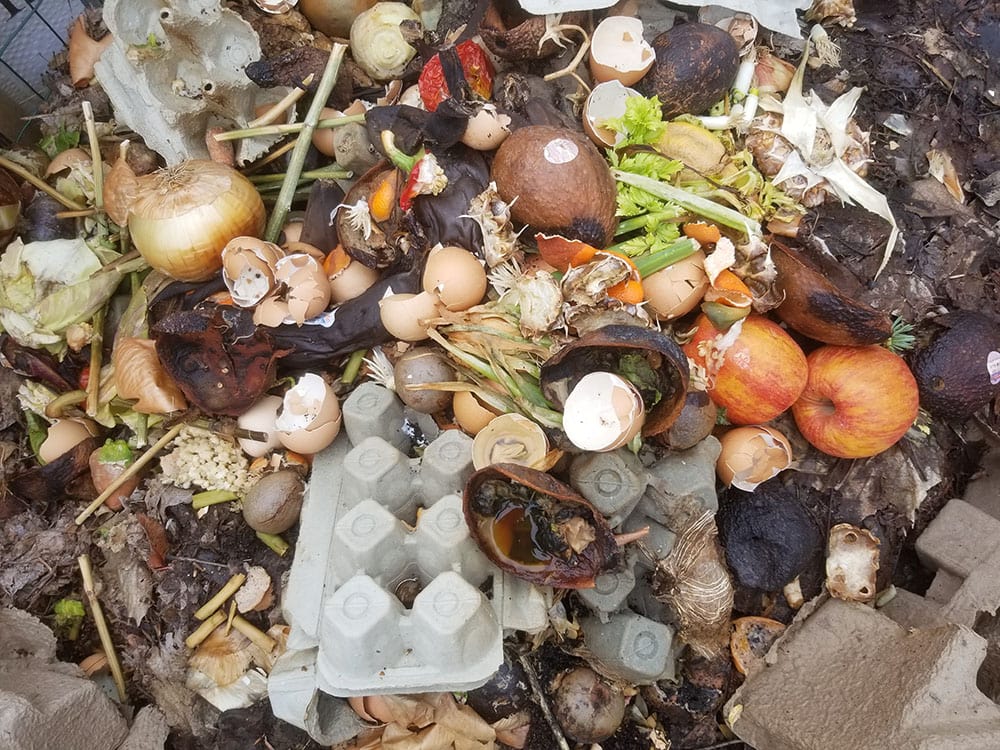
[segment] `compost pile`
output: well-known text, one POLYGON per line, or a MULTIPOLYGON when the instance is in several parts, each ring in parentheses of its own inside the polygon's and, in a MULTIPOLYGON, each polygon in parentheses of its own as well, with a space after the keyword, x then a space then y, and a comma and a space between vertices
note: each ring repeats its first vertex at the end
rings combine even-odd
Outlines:
MULTIPOLYGON (((66 58, 53 61, 54 90, 40 143, 0 150, 0 467, 0 602, 33 612, 58 633, 60 659, 86 664, 131 706, 157 705, 170 725, 169 748, 319 747, 317 738, 271 714, 267 676, 285 654, 299 604, 280 606, 295 565, 303 504, 323 502, 318 470, 339 447, 359 444, 358 392, 375 393, 399 419, 379 428, 430 487, 427 452, 459 432, 472 459, 457 492, 471 553, 487 567, 472 596, 495 600, 497 580, 517 582, 540 605, 541 618, 502 631, 502 666, 491 676, 429 690, 348 690, 330 701, 326 746, 424 748, 701 748, 736 741, 721 707, 806 601, 825 595, 873 605, 896 585, 918 592, 929 583, 911 545, 948 498, 960 495, 999 428, 1000 371, 996 18, 980 7, 918 2, 906 10, 818 1, 805 13, 781 2, 761 20, 735 9, 643 2, 545 15, 552 3, 449 0, 438 3, 205 2, 201 11, 166 7, 148 15, 118 1, 77 21, 66 58), (664 633, 658 672, 622 656, 629 626, 664 633), (101 635, 82 604, 94 593, 110 625, 101 635), (603 476, 612 470, 623 485, 602 495, 603 476), (868 554, 843 555, 860 538, 868 554)), ((428 580, 379 580, 408 612, 428 580)), ((433 506, 391 509, 414 539, 433 506)))

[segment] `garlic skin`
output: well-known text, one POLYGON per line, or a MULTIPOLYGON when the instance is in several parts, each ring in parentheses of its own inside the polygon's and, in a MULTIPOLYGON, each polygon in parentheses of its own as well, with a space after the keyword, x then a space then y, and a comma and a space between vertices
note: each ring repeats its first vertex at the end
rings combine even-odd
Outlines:
POLYGON ((406 66, 416 54, 416 49, 405 41, 399 28, 400 22, 407 21, 421 22, 419 16, 408 6, 399 2, 379 2, 356 17, 350 31, 350 49, 355 60, 369 76, 378 81, 387 81, 401 76, 406 66))

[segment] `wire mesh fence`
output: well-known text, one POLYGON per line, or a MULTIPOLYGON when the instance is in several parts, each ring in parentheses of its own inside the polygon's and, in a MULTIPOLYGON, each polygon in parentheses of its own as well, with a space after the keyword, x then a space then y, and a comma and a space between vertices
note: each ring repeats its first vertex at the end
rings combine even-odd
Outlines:
POLYGON ((0 0, 0 139, 12 142, 23 140, 27 132, 27 122, 22 118, 34 114, 50 94, 45 78, 51 58, 66 46, 69 26, 86 8, 100 6, 100 0, 0 0))

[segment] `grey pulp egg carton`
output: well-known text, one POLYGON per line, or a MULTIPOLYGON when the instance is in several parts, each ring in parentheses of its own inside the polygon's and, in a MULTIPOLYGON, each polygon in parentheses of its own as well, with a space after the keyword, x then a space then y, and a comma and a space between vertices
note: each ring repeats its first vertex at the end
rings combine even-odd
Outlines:
POLYGON ((627 450, 579 455, 571 463, 569 473, 570 484, 609 519, 609 523, 628 532, 648 527, 650 533, 641 541, 649 555, 629 551, 623 569, 599 574, 593 588, 580 590, 576 593, 594 614, 580 622, 588 650, 616 675, 638 684, 674 679, 675 658, 679 647, 674 642, 674 628, 664 622, 672 618, 667 607, 653 596, 646 580, 653 565, 651 558, 661 559, 667 556, 675 544, 676 535, 672 528, 680 528, 704 510, 717 510, 718 504, 715 488, 715 464, 721 447, 713 437, 688 450, 668 455, 648 467, 627 450))
POLYGON ((484 683, 501 664, 504 629, 539 630, 545 627, 552 593, 505 575, 486 559, 471 537, 463 515, 461 492, 472 471, 472 439, 458 430, 445 430, 426 446, 420 459, 407 458, 411 439, 405 431, 403 406, 392 392, 374 383, 360 385, 342 404, 344 430, 333 444, 315 457, 301 516, 299 539, 282 606, 286 622, 291 626, 288 649, 270 676, 269 692, 276 714, 305 729, 323 694, 342 697, 383 693, 406 693, 470 689, 484 683), (491 599, 480 590, 492 575, 491 599))

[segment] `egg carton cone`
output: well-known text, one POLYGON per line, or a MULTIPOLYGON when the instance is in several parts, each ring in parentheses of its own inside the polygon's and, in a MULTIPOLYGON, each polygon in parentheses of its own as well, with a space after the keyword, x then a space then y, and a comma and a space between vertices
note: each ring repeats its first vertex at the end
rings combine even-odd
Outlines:
POLYGON ((282 604, 284 617, 291 629, 287 654, 281 658, 268 687, 275 714, 313 733, 323 722, 315 713, 324 709, 317 696, 347 696, 471 689, 485 682, 502 663, 503 630, 539 630, 545 626, 552 592, 507 576, 486 559, 470 535, 462 510, 462 490, 472 471, 472 439, 458 430, 444 430, 425 447, 419 459, 409 458, 410 438, 404 428, 404 408, 392 391, 373 383, 364 383, 343 402, 343 432, 331 446, 316 456, 303 505, 295 557, 282 604))

